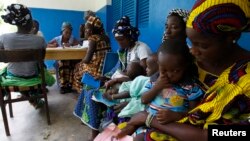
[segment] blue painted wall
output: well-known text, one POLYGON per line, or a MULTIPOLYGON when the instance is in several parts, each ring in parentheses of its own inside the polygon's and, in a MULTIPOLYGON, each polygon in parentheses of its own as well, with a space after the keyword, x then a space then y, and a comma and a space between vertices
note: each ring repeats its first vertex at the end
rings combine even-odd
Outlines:
POLYGON ((79 25, 84 22, 83 19, 84 12, 78 11, 59 10, 50 9, 32 8, 31 9, 33 18, 38 20, 40 24, 40 30, 43 32, 45 40, 48 42, 49 41, 56 36, 60 35, 61 27, 62 23, 65 21, 67 21, 71 23, 73 27, 73 35, 77 38, 79 38, 79 25))
MULTIPOLYGON (((42 31, 44 35, 45 40, 48 42, 55 37, 60 35, 61 30, 61 26, 64 21, 67 21, 71 23, 73 28, 73 33, 72 33, 78 40, 79 38, 79 28, 80 24, 84 22, 83 20, 84 12, 76 11, 61 10, 47 9, 35 8, 31 8, 32 15, 34 19, 38 20, 40 24, 40 31, 42 31)), ((54 64, 54 60, 46 60, 45 63, 47 67, 49 70, 53 70, 54 69, 53 64, 54 64)))
MULTIPOLYGON (((190 10, 195 1, 196 0, 156 0, 150 0, 149 3, 149 23, 147 27, 141 28, 140 29, 141 34, 139 38, 139 40, 140 40, 148 44, 153 51, 157 50, 161 42, 162 36, 164 31, 164 27, 166 19, 166 17, 169 11, 175 8, 180 8, 190 10)), ((245 49, 250 50, 250 33, 243 33, 241 38, 239 41, 240 45, 245 48, 245 49)), ((111 30, 109 30, 109 34, 111 39, 112 48, 114 51, 118 49, 118 45, 115 40, 111 32, 111 30)), ((108 13, 108 15, 112 15, 112 13, 108 13)))
MULTIPOLYGON (((160 44, 164 29, 164 26, 168 12, 172 9, 177 8, 181 8, 185 9, 190 10, 195 1, 196 0, 157 0, 157 2, 154 0, 149 0, 149 22, 147 26, 140 29, 141 35, 138 39, 148 44, 153 51, 157 50, 160 44)), ((54 37, 59 35, 62 22, 67 21, 71 22, 73 26, 73 35, 78 38, 79 36, 79 25, 84 22, 83 17, 84 11, 80 11, 58 10, 49 9, 35 8, 31 8, 32 13, 34 18, 40 22, 40 26, 41 30, 44 34, 46 41, 50 40, 54 37)), ((95 12, 99 16, 103 22, 105 30, 108 34, 111 40, 111 45, 114 52, 118 49, 118 45, 113 36, 111 32, 114 25, 112 23, 112 5, 107 5, 95 12)), ((239 42, 244 48, 250 50, 250 33, 244 33, 241 38, 239 42)))

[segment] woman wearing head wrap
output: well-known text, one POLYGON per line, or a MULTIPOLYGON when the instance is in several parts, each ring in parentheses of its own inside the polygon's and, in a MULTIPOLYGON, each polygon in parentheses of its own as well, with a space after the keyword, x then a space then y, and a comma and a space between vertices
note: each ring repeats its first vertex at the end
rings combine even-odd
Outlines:
MULTIPOLYGON (((83 42, 81 41, 88 40, 86 39, 84 33, 85 35, 85 24, 81 24, 79 28, 80 42, 81 43, 83 42)), ((84 14, 84 18, 83 18, 86 22, 90 16, 95 17, 96 17, 96 16, 95 12, 94 12, 90 10, 86 11, 86 13, 84 14)))
POLYGON ((107 35, 105 35, 104 29, 101 20, 97 17, 90 16, 87 21, 85 25, 85 36, 88 40, 89 43, 88 50, 84 59, 79 63, 75 66, 73 82, 73 88, 79 93, 81 93, 82 89, 82 84, 81 79, 83 74, 87 72, 94 76, 94 77, 98 77, 101 75, 103 64, 104 58, 107 52, 111 49, 110 45, 110 41, 107 35))
MULTIPOLYGON (((60 93, 62 94, 67 93, 72 91, 72 86, 73 72, 75 65, 81 60, 59 60, 61 61, 56 61, 54 65, 56 69, 57 82, 60 88, 60 93)), ((73 29, 71 23, 67 22, 63 22, 61 28, 61 35, 54 38, 50 41, 49 42, 47 47, 49 48, 62 47, 69 47, 74 46, 79 44, 79 43, 76 38, 73 37, 72 32, 73 29)))
POLYGON ((186 10, 182 9, 174 9, 170 11, 167 17, 164 34, 162 40, 163 43, 166 39, 176 39, 186 41, 186 24, 187 18, 189 14, 190 13, 186 10))
POLYGON ((84 73, 88 73, 92 75, 94 77, 99 77, 101 74, 104 61, 104 58, 107 52, 111 49, 110 45, 110 41, 108 37, 105 33, 102 22, 101 22, 100 18, 91 16, 89 16, 89 17, 85 24, 85 36, 88 40, 89 44, 87 53, 85 57, 80 63, 76 65, 74 72, 74 76, 73 87, 78 93, 81 93, 79 97, 78 96, 78 101, 75 108, 74 113, 75 116, 81 119, 82 122, 89 126, 92 130, 92 134, 91 139, 95 137, 98 132, 98 130, 102 116, 103 106, 96 102, 92 100, 92 96, 94 93, 95 89, 92 88, 86 85, 84 85, 84 90, 83 88, 81 80, 82 76, 84 73))
MULTIPOLYGON (((138 61, 143 67, 146 63, 144 62, 151 52, 148 46, 144 43, 138 41, 139 31, 135 28, 130 25, 130 21, 128 17, 122 17, 117 23, 113 29, 113 33, 120 46, 120 50, 118 51, 119 57, 119 62, 117 63, 117 67, 114 68, 112 72, 104 76, 109 77, 111 77, 111 79, 106 86, 110 86, 120 82, 130 80, 127 76, 123 74, 126 70, 128 62, 129 63, 132 61, 138 61), (112 77, 111 76, 114 73, 112 77)), ((89 126, 92 130, 92 135, 91 139, 93 140, 99 132, 98 130, 103 116, 102 111, 103 113, 103 106, 92 100, 92 96, 96 91, 96 89, 85 89, 79 97, 77 104, 75 108, 74 113, 76 116, 80 117, 83 122, 89 126)), ((97 26, 101 23, 95 23, 95 17, 89 17, 86 25, 85 36, 88 36, 89 33, 87 27, 88 27, 88 23, 97 26)))
MULTIPOLYGON (((32 16, 29 9, 25 6, 21 4, 10 4, 5 11, 6 11, 6 15, 1 16, 4 21, 4 22, 17 26, 17 32, 13 33, 4 34, 0 36, 0 49, 4 49, 8 50, 15 49, 25 49, 44 48, 46 47, 46 43, 44 39, 44 38, 31 34, 30 33, 30 32, 32 28, 32 16)), ((21 62, 17 63, 8 63, 7 69, 5 69, 1 70, 0 75, 6 79, 0 79, 1 80, 9 81, 10 84, 13 81, 18 81, 14 78, 19 78, 19 81, 20 85, 27 85, 27 83, 23 84, 25 83, 20 82, 20 78, 24 78, 37 77, 38 72, 37 71, 37 63, 35 62, 21 62), (11 76, 11 79, 7 79, 5 78, 10 78, 11 76)), ((37 99, 29 102, 31 102, 37 108, 43 104, 42 100, 37 99)), ((47 73, 47 77, 53 78, 50 80, 52 81, 47 81, 48 86, 49 85, 53 85, 54 81, 55 82, 54 78, 47 73)), ((17 86, 18 84, 15 83, 17 86)))
POLYGON ((120 49, 118 50, 119 62, 120 66, 112 76, 110 81, 109 81, 105 84, 107 88, 108 88, 117 83, 121 82, 126 81, 126 76, 122 74, 126 71, 127 67, 127 66, 130 62, 135 61, 140 62, 141 66, 145 68, 146 70, 146 60, 147 58, 152 52, 148 45, 138 40, 140 33, 138 29, 132 26, 131 26, 129 17, 125 16, 118 20, 112 31, 115 38, 119 45, 120 49))
MULTIPOLYGON (((128 124, 127 129, 132 129, 132 131, 139 126, 145 124, 160 131, 171 136, 166 136, 168 140, 174 139, 181 140, 208 140, 208 131, 207 129, 209 125, 250 125, 249 117, 250 115, 250 109, 249 105, 250 101, 250 52, 241 48, 237 42, 241 34, 247 27, 248 22, 247 17, 250 17, 249 0, 198 0, 193 7, 187 22, 187 35, 192 43, 191 53, 195 56, 199 67, 199 79, 207 90, 205 96, 199 105, 188 113, 189 114, 177 123, 172 123, 164 124, 165 120, 172 113, 168 111, 162 111, 155 117, 153 117, 149 122, 149 116, 144 112, 139 113, 132 118, 128 124)), ((151 140, 153 135, 149 132, 145 136, 146 139, 151 140)), ((121 136, 132 133, 124 130, 118 135, 121 136)))
POLYGON ((73 29, 71 23, 67 22, 63 22, 61 28, 61 35, 54 38, 50 41, 49 40, 48 47, 68 47, 78 45, 79 43, 76 38, 73 37, 72 32, 73 29))
POLYGON ((31 31, 30 32, 31 34, 35 34, 35 35, 43 37, 43 34, 40 30, 39 22, 37 20, 33 20, 33 26, 31 31))

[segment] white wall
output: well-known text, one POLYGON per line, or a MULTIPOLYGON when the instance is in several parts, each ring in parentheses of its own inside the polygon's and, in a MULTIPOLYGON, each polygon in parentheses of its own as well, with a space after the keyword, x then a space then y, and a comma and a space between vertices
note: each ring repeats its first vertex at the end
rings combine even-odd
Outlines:
POLYGON ((89 10, 96 11, 103 7, 104 6, 108 4, 111 4, 111 0, 15 0, 19 3, 21 3, 29 7, 36 8, 54 9, 69 10, 81 11, 85 11, 89 10))

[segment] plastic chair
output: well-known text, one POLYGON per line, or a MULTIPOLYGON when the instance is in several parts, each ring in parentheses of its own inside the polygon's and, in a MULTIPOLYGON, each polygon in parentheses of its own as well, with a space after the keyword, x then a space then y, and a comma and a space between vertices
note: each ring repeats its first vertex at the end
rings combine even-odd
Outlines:
POLYGON ((37 61, 38 63, 38 67, 41 78, 41 84, 31 86, 27 87, 23 87, 12 85, 14 86, 2 86, 1 81, 0 84, 0 103, 5 130, 7 136, 10 136, 10 132, 9 129, 7 116, 5 106, 7 104, 9 104, 9 109, 10 117, 12 118, 13 116, 12 103, 16 102, 25 101, 37 98, 44 98, 45 102, 45 107, 48 126, 50 123, 50 119, 48 103, 47 98, 46 86, 45 82, 44 65, 45 49, 28 49, 10 50, 6 50, 0 49, 0 62, 6 62, 4 63, 13 62, 20 62, 37 61), (13 98, 12 100, 11 93, 12 92, 20 92, 29 90, 41 90, 41 94, 36 95, 31 97, 25 97, 13 98), (5 92, 5 95, 2 93, 5 92))
MULTIPOLYGON (((103 75, 108 72, 112 70, 112 68, 114 68, 118 61, 118 54, 114 52, 108 52, 105 57, 103 66, 102 75, 103 75)), ((93 87, 94 88, 98 88, 100 87, 100 83, 102 83, 98 80, 95 80, 93 76, 92 76, 88 73, 84 73, 82 78, 81 82, 85 84, 93 87)))

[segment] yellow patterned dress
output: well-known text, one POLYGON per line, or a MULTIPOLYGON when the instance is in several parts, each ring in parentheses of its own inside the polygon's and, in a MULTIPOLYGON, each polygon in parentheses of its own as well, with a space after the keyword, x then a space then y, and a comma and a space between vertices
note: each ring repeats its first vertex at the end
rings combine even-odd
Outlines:
POLYGON ((107 52, 110 51, 110 43, 107 39, 106 35, 93 35, 89 37, 88 40, 94 41, 96 44, 96 49, 90 63, 86 64, 82 61, 75 66, 73 81, 73 89, 77 91, 79 93, 81 93, 82 87, 81 79, 83 74, 87 72, 91 74, 91 75, 95 77, 101 75, 103 66, 104 59, 107 52))

